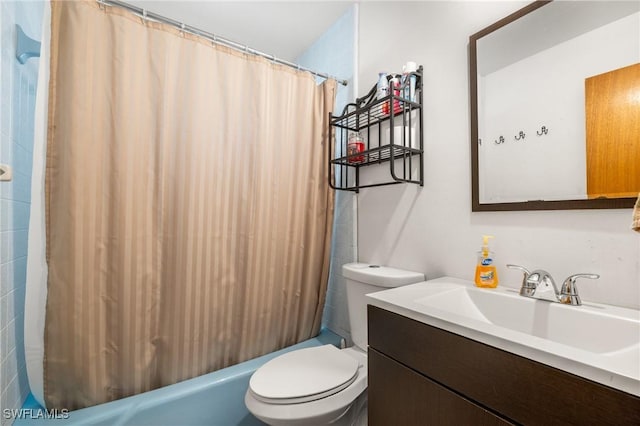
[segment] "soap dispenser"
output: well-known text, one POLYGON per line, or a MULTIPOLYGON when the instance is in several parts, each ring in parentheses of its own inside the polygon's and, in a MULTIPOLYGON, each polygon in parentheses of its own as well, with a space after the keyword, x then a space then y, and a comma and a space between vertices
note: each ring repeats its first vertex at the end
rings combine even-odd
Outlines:
POLYGON ((493 261, 494 259, 493 252, 489 250, 489 239, 494 237, 489 235, 484 235, 481 249, 478 254, 475 276, 475 286, 483 288, 494 288, 498 286, 498 277, 496 268, 493 261))

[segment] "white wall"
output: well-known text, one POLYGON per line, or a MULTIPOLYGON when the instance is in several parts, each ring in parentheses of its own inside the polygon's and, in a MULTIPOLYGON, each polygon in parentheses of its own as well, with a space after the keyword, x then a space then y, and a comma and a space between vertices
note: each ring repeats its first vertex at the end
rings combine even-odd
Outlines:
POLYGON ((523 6, 529 2, 407 2, 392 6, 397 18, 389 15, 390 3, 364 2, 360 4, 359 39, 359 66, 360 96, 374 84, 379 70, 397 71, 406 60, 413 60, 425 66, 424 102, 425 138, 425 186, 401 185, 363 190, 358 196, 358 242, 359 260, 422 271, 430 278, 449 276, 472 280, 475 268, 475 252, 479 249, 482 234, 496 235, 493 247, 497 255, 501 285, 518 288, 522 273, 504 268, 507 262, 548 270, 560 282, 571 273, 590 272, 602 274, 601 280, 579 284, 583 300, 640 308, 640 235, 631 231, 631 210, 510 212, 471 213, 469 104, 468 81, 468 36, 523 6))
POLYGON ((480 78, 481 90, 479 112, 484 113, 479 118, 479 136, 484 143, 479 147, 480 199, 482 203, 536 200, 583 199, 587 196, 586 178, 585 119, 585 78, 640 62, 640 13, 636 13, 559 44, 480 78), (550 131, 545 135, 536 135, 543 125, 550 131), (513 139, 522 130, 527 137, 519 141, 513 139), (506 141, 500 145, 494 143, 502 135, 506 141))

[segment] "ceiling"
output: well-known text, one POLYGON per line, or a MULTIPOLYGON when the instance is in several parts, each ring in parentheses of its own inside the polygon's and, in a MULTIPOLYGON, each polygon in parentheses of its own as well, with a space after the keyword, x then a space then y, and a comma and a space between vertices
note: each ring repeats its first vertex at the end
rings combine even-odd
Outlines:
POLYGON ((303 52, 340 17, 354 1, 313 1, 309 0, 287 1, 207 1, 125 0, 130 4, 181 22, 242 44, 285 60, 294 61, 303 52))

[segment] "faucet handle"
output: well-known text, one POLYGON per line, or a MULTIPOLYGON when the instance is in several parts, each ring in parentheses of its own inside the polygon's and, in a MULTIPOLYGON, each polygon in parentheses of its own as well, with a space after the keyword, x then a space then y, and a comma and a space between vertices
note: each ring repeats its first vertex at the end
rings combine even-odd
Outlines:
POLYGON ((569 304, 575 306, 579 306, 582 304, 578 292, 576 284, 577 279, 582 278, 593 279, 597 279, 601 276, 597 274, 580 273, 569 276, 564 282, 561 289, 560 296, 560 302, 565 304, 569 304))
POLYGON ((525 296, 530 296, 534 293, 536 286, 530 283, 528 279, 531 273, 528 269, 522 266, 513 264, 507 264, 506 267, 513 269, 517 269, 523 272, 524 276, 523 277, 522 285, 520 291, 520 295, 525 296))
POLYGON ((508 268, 522 270, 525 275, 529 275, 530 273, 530 271, 526 268, 522 266, 513 264, 508 264, 506 265, 508 268))

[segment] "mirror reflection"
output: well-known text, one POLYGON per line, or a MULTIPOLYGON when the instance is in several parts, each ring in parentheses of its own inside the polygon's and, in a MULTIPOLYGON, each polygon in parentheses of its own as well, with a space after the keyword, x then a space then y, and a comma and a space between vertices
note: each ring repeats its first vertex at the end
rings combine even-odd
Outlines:
POLYGON ((479 203, 508 203, 539 200, 581 200, 601 198, 635 197, 640 191, 640 2, 617 1, 556 1, 543 6, 496 30, 477 39, 477 130, 478 139, 477 162, 479 203))

